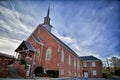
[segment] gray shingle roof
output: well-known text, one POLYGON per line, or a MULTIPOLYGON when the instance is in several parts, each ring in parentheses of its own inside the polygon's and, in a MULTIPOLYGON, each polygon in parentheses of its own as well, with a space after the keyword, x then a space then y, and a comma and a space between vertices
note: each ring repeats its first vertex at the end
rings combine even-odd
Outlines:
POLYGON ((32 33, 32 38, 39 44, 43 45, 43 42, 37 37, 33 34, 32 33))
POLYGON ((80 56, 80 59, 84 61, 91 60, 91 61, 94 60, 101 60, 93 56, 80 56))
POLYGON ((48 24, 44 24, 46 23, 42 24, 42 26, 43 26, 49 31, 51 31, 52 26, 48 24))
POLYGON ((35 49, 30 42, 26 41, 23 41, 18 47, 15 51, 18 52, 21 50, 22 50, 23 46, 25 50, 35 51, 35 49))

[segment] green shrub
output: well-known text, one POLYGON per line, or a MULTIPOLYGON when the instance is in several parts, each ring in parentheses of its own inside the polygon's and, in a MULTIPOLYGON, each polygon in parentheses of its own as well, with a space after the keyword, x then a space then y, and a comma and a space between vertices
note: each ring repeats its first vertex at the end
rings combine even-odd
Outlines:
POLYGON ((52 77, 55 78, 59 77, 59 71, 57 70, 47 70, 46 72, 48 76, 48 77, 52 77))
POLYGON ((41 73, 36 73, 35 75, 37 76, 41 76, 41 73))
POLYGON ((26 64, 26 62, 24 58, 21 58, 20 60, 20 64, 26 64))
POLYGON ((103 78, 107 78, 107 74, 105 73, 101 74, 103 75, 103 78))
POLYGON ((40 76, 44 71, 43 67, 41 66, 39 66, 35 68, 35 72, 33 73, 37 76, 40 76))
POLYGON ((115 71, 115 75, 120 76, 120 68, 116 68, 115 71))

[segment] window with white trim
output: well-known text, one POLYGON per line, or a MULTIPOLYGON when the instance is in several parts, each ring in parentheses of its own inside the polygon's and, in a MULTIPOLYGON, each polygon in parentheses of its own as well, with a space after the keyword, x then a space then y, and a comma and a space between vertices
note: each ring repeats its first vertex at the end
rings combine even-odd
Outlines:
POLYGON ((71 71, 68 71, 69 75, 68 73, 68 76, 71 76, 71 71))
POLYGON ((71 65, 71 56, 69 54, 68 61, 69 65, 71 65))
POLYGON ((76 67, 76 58, 74 56, 74 67, 76 67))
POLYGON ((97 74, 96 70, 93 70, 92 72, 95 77, 97 74))
POLYGON ((78 77, 80 77, 80 73, 78 73, 78 77))
POLYGON ((46 52, 46 60, 50 60, 51 58, 51 53, 52 51, 50 47, 49 47, 46 52))
POLYGON ((74 74, 75 78, 77 75, 75 72, 74 74))
POLYGON ((77 62, 78 68, 80 68, 79 58, 77 62))
POLYGON ((40 34, 40 29, 38 29, 38 34, 40 34))
POLYGON ((83 64, 83 67, 87 67, 87 63, 85 61, 83 64))
POLYGON ((63 50, 62 49, 61 61, 62 62, 64 62, 64 55, 65 55, 63 50))
POLYGON ((40 49, 37 49, 37 55, 40 56, 40 49))
POLYGON ((92 62, 92 67, 96 67, 96 63, 94 62, 92 62))
POLYGON ((63 74, 64 76, 64 70, 62 68, 60 72, 62 76, 63 74))

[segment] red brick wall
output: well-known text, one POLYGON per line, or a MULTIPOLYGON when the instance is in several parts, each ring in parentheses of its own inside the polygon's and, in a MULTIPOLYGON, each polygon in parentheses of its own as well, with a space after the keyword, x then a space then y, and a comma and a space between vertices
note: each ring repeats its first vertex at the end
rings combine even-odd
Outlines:
POLYGON ((2 56, 0 56, 0 77, 6 77, 8 75, 9 69, 8 64, 9 66, 9 62, 13 60, 13 59, 2 56))
MULTIPOLYGON (((69 50, 61 44, 59 44, 59 42, 54 39, 44 28, 39 25, 32 34, 33 34, 37 37, 40 38, 40 39, 43 43, 45 45, 41 45, 36 42, 35 41, 32 37, 31 35, 27 40, 28 41, 33 45, 36 50, 39 49, 40 49, 41 55, 42 56, 37 56, 39 55, 35 54, 35 61, 34 70, 35 68, 35 67, 39 66, 43 66, 44 69, 57 70, 59 70, 59 76, 62 77, 62 76, 67 77, 69 73, 70 72, 71 72, 71 76, 75 76, 75 72, 77 77, 78 76, 80 75, 80 77, 83 77, 83 67, 82 62, 79 57, 79 56, 75 54, 69 50), (45 57, 46 59, 46 52, 49 47, 52 49, 51 58, 50 60, 46 60, 45 57), (65 54, 64 58, 64 62, 61 62, 61 53, 63 49, 65 54), (71 65, 68 64, 68 58, 69 54, 71 57, 71 65), (74 67, 74 57, 76 60, 76 67, 74 67), (64 75, 61 75, 61 70, 64 70, 64 75), (80 67, 78 67, 78 62, 79 60, 80 67), (59 51, 58 53, 58 49, 59 47, 59 51), (39 30, 39 34, 38 32, 39 30)), ((96 69, 99 70, 97 69, 101 70, 98 72, 101 73, 100 71, 103 70, 99 67, 98 68, 94 68, 96 69)), ((91 73, 89 68, 88 67, 89 76, 91 76, 91 73)), ((34 57, 34 54, 33 52, 31 59, 32 57, 32 61, 34 57)), ((102 66, 98 63, 97 62, 97 66, 102 66)), ((99 75, 97 75, 97 77, 101 77, 101 74, 99 75)), ((89 62, 88 65, 90 66, 89 62)))
MULTIPOLYGON (((95 61, 96 67, 92 67, 92 61, 88 61, 87 63, 87 67, 85 67, 84 66, 83 71, 87 71, 88 73, 88 77, 93 78, 102 78, 102 65, 100 61, 95 61), (96 70, 97 74, 95 77, 92 72, 94 70, 96 70)), ((94 62, 94 61, 93 60, 93 62, 94 62)))
MULTIPOLYGON (((75 72, 77 76, 79 73, 81 77, 82 73, 82 69, 79 68, 78 70, 77 66, 77 62, 78 58, 81 65, 81 62, 78 56, 70 51, 62 45, 61 45, 54 39, 53 38, 45 29, 39 26, 40 27, 37 27, 35 31, 34 30, 33 34, 41 39, 44 44, 43 46, 42 57, 42 66, 47 69, 59 70, 59 72, 62 68, 64 71, 64 75, 62 76, 68 76, 68 71, 71 71, 71 73, 74 77, 75 72), (45 60, 46 54, 46 50, 49 48, 47 47, 51 47, 52 51, 52 53, 51 60, 45 60), (61 62, 61 51, 64 50, 65 54, 64 62, 65 63, 61 62), (69 53, 71 56, 71 65, 68 64, 68 57, 69 53), (74 67, 74 57, 76 57, 76 67, 74 67), (56 51, 58 50, 58 45, 60 48, 60 52, 56 51), (40 32, 40 34, 38 34, 38 29, 40 32), (59 63, 59 67, 58 65, 59 63)), ((40 48, 41 50, 42 46, 41 46, 35 42, 31 36, 28 38, 29 43, 30 41, 36 49, 40 48)), ((38 62, 39 58, 37 61, 37 65, 39 61, 38 62)))
POLYGON ((23 63, 21 66, 20 61, 15 61, 14 63, 14 67, 18 72, 20 76, 26 78, 26 72, 25 65, 23 63))

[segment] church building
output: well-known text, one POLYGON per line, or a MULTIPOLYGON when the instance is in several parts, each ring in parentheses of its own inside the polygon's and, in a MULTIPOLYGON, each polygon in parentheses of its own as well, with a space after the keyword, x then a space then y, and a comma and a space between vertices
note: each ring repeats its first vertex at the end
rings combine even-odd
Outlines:
POLYGON ((30 36, 19 45, 15 51, 15 54, 18 54, 18 58, 16 60, 14 64, 15 68, 19 71, 21 75, 25 77, 25 76, 29 76, 34 74, 35 68, 38 66, 42 66, 44 69, 44 73, 47 70, 58 70, 59 74, 57 75, 60 77, 69 77, 69 76, 73 77, 74 76, 81 77, 85 76, 83 74, 83 69, 82 65, 83 63, 79 56, 68 46, 53 34, 51 33, 52 25, 50 23, 49 10, 51 8, 48 8, 48 11, 43 23, 38 25, 36 29, 32 32, 30 36), (23 58, 24 58, 26 62, 27 68, 28 69, 24 69, 23 65, 20 65, 20 59, 23 58))

